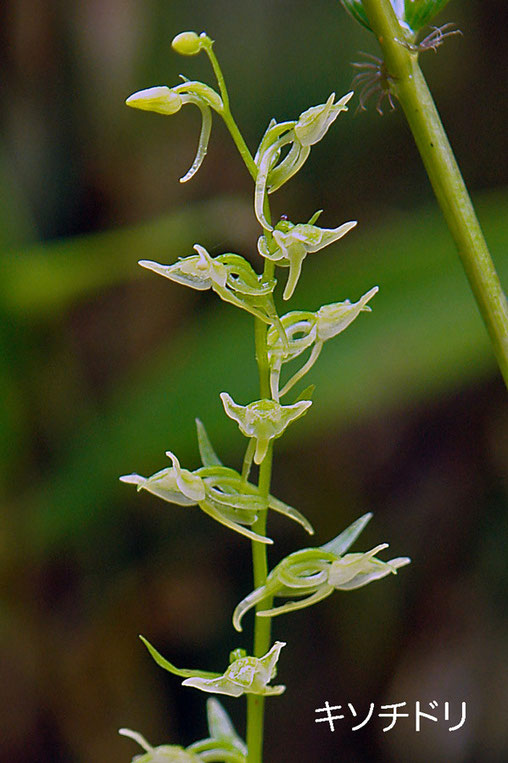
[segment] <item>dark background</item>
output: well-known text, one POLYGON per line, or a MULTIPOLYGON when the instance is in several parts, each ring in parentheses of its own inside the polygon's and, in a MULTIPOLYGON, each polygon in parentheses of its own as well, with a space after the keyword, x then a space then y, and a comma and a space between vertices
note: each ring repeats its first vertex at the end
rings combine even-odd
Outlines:
MULTIPOLYGON (((15 763, 126 761, 136 752, 134 744, 116 735, 120 725, 140 730, 152 743, 189 743, 206 735, 204 697, 156 667, 136 637, 141 632, 177 665, 222 671, 231 648, 250 645, 231 630, 230 614, 251 587, 248 543, 196 511, 168 505, 119 483, 118 475, 134 471, 148 475, 167 465, 164 451, 171 448, 190 469, 198 466, 193 417, 200 415, 224 461, 238 468, 244 443, 223 411, 217 394, 225 389, 242 404, 257 397, 251 319, 217 300, 173 285, 136 267, 140 257, 171 263, 199 241, 215 254, 237 250, 259 267, 250 180, 223 125, 215 118, 208 155, 197 177, 183 187, 177 181, 191 163, 199 129, 198 112, 190 107, 171 118, 128 110, 122 103, 132 91, 157 84, 176 84, 179 72, 215 84, 205 57, 181 58, 170 50, 171 37, 184 29, 209 32, 226 75, 234 111, 252 149, 272 116, 282 121, 349 89, 359 50, 376 53, 375 40, 331 0, 234 2, 93 0, 70 3, 6 0, 1 10, 2 136, 0 147, 2 275, 0 294, 0 448, 4 502, 0 518, 0 688, 0 760, 15 763)), ((493 763, 508 759, 506 579, 508 416, 504 389, 483 326, 400 109, 356 113, 357 95, 297 176, 274 197, 274 212, 300 222, 321 207, 326 228, 357 218, 358 228, 335 246, 309 258, 291 308, 317 309, 322 303, 357 297, 379 283, 372 312, 327 346, 308 379, 317 385, 312 411, 277 444, 272 492, 302 510, 316 526, 316 544, 324 543, 367 510, 375 514, 354 551, 389 540, 391 556, 410 555, 414 563, 392 578, 274 621, 274 637, 289 642, 280 657, 278 680, 289 687, 283 697, 267 702, 266 763, 304 761, 493 763), (361 720, 371 704, 406 703, 450 702, 453 722, 467 700, 468 718, 460 732, 428 721, 416 735, 413 719, 402 719, 389 734, 376 716, 358 733, 347 719, 333 732, 314 721, 314 710, 325 702, 354 705, 361 720)), ((505 284, 508 276, 507 7, 503 0, 451 0, 438 21, 455 21, 464 33, 421 60, 505 284)), ((269 529, 276 541, 269 565, 308 542, 297 527, 274 516, 269 529)), ((244 734, 244 700, 223 702, 244 734)))

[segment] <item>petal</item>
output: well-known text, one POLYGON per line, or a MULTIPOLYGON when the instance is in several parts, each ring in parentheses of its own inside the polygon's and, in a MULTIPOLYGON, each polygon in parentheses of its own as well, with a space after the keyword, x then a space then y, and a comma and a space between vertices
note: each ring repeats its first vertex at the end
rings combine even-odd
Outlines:
POLYGON ((165 453, 171 459, 175 473, 175 477, 178 487, 185 496, 194 501, 198 502, 204 499, 206 493, 204 484, 202 480, 199 476, 193 475, 190 471, 181 468, 179 461, 175 455, 170 450, 165 453))

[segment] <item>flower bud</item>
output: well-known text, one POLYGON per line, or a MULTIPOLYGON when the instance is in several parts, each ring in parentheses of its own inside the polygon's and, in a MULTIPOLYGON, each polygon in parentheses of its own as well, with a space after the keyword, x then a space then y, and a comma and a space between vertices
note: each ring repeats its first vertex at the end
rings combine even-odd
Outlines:
POLYGON ((176 114, 182 106, 182 99, 180 95, 174 92, 166 86, 157 86, 138 91, 127 98, 126 105, 137 109, 150 111, 166 115, 176 114))
POLYGON ((173 39, 171 44, 174 51, 182 55, 195 55, 199 53, 202 47, 200 37, 194 31, 187 31, 179 34, 173 39))

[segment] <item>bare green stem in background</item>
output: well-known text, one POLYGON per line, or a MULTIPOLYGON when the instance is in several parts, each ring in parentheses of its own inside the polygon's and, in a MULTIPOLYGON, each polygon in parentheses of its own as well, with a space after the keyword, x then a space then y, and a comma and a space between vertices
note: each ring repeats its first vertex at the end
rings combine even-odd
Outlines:
POLYGON ((371 26, 379 42, 390 79, 390 88, 400 101, 440 206, 457 247, 463 266, 491 339, 501 372, 508 387, 508 304, 467 190, 430 92, 419 66, 417 53, 404 45, 406 33, 399 23, 389 0, 362 0, 371 26))

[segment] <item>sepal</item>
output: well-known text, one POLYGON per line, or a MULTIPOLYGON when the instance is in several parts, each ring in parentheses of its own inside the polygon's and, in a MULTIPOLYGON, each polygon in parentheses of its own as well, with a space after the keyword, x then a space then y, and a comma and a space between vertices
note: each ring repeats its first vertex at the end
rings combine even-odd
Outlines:
POLYGON ((166 86, 155 86, 136 92, 128 97, 125 102, 127 106, 141 110, 150 111, 165 115, 171 115, 177 113, 181 108, 183 104, 181 96, 166 86))

